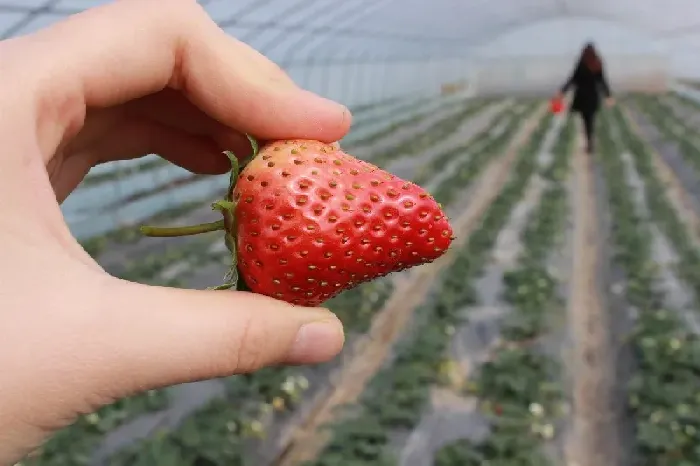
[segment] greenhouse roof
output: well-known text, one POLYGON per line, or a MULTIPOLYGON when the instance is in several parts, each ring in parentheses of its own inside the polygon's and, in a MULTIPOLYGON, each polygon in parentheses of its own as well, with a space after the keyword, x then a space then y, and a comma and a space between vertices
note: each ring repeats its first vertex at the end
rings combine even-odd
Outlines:
MULTIPOLYGON (((226 31, 248 43, 282 65, 334 63, 422 59, 439 56, 465 56, 471 47, 486 45, 507 33, 540 21, 563 19, 584 19, 615 23, 648 36, 653 43, 672 43, 680 38, 695 47, 691 40, 700 37, 700 6, 693 0, 614 0, 342 0, 199 0, 209 13, 226 31)), ((6 38, 31 32, 78 11, 107 2, 103 0, 0 0, 0 35, 6 38)))

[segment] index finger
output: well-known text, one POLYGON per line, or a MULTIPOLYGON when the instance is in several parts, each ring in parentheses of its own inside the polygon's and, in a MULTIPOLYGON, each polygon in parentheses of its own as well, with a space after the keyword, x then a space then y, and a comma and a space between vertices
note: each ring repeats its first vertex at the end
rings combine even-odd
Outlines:
POLYGON ((31 52, 31 76, 37 76, 39 114, 61 115, 65 121, 67 112, 74 119, 82 119, 87 106, 103 107, 115 105, 171 87, 180 90, 205 113, 227 126, 263 139, 300 138, 317 139, 327 142, 341 139, 350 127, 350 114, 344 106, 298 88, 280 68, 247 45, 226 34, 194 0, 121 0, 113 3, 82 12, 37 33, 20 39, 31 52), (44 112, 46 105, 60 105, 59 111, 44 112))

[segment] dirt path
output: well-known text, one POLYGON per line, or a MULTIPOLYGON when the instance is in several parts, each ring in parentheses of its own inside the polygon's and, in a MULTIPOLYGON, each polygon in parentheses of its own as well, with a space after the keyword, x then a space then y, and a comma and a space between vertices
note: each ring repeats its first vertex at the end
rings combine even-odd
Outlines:
MULTIPOLYGON (((680 180, 671 168, 666 164, 661 155, 649 144, 650 153, 652 153, 654 166, 657 174, 665 186, 669 200, 676 210, 680 215, 681 219, 686 225, 691 236, 698 246, 700 243, 700 218, 693 207, 693 201, 685 190, 680 180)), ((646 140, 643 132, 633 117, 632 117, 627 109, 621 109, 632 131, 642 140, 646 140)))
POLYGON ((460 216, 451 221, 457 238, 449 252, 433 263, 417 268, 402 281, 398 283, 394 293, 385 306, 376 316, 368 333, 355 344, 346 363, 330 376, 330 382, 334 389, 320 398, 311 414, 290 436, 288 445, 281 456, 273 464, 277 466, 299 465, 316 457, 328 441, 328 433, 319 431, 319 427, 332 421, 336 416, 336 408, 356 401, 369 381, 381 367, 394 343, 398 340, 410 321, 414 308, 424 300, 440 271, 453 260, 457 252, 477 225, 478 221, 496 197, 507 180, 512 165, 516 159, 521 146, 532 132, 546 109, 542 106, 523 126, 502 156, 491 163, 478 180, 480 187, 469 205, 460 216))
POLYGON ((620 456, 616 420, 610 409, 615 378, 614 361, 609 360, 611 355, 608 327, 608 319, 600 297, 601 286, 598 282, 597 272, 599 268, 600 258, 597 209, 594 194, 594 181, 592 173, 592 160, 582 149, 582 142, 580 137, 573 160, 574 180, 574 227, 571 295, 568 303, 573 349, 570 359, 574 381, 572 397, 573 413, 572 430, 567 440, 566 453, 569 465, 582 466, 596 466, 617 464, 620 456))

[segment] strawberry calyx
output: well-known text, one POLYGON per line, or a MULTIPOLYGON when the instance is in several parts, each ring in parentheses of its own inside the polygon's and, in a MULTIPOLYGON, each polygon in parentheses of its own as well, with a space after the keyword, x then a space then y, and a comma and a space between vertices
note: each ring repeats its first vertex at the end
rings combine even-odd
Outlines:
POLYGON ((211 204, 212 210, 217 210, 221 212, 224 218, 218 221, 188 226, 169 227, 141 226, 140 231, 144 236, 155 237, 173 237, 188 236, 217 231, 225 231, 225 242, 227 249, 231 252, 232 262, 229 270, 224 278, 224 284, 207 288, 211 290, 222 290, 235 289, 239 291, 251 291, 238 272, 238 256, 236 248, 237 241, 236 234, 237 228, 235 214, 236 203, 231 197, 240 173, 246 165, 258 155, 259 145, 253 137, 246 135, 252 147, 252 154, 241 163, 232 151, 223 151, 230 161, 231 165, 229 186, 225 197, 211 204))

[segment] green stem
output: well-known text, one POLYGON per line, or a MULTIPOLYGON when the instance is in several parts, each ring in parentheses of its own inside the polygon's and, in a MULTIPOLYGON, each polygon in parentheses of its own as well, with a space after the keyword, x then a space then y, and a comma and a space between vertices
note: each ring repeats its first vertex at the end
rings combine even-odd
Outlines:
POLYGON ((234 202, 227 200, 220 200, 213 203, 212 204, 212 209, 222 211, 228 211, 232 216, 236 205, 234 202))
POLYGON ((232 152, 228 151, 224 151, 224 154, 228 157, 231 164, 230 180, 229 185, 229 189, 226 198, 227 201, 231 201, 230 197, 237 180, 237 178, 240 172, 240 168, 238 160, 236 156, 232 152))
POLYGON ((225 229, 224 219, 219 221, 190 226, 178 227, 163 227, 141 226, 140 230, 143 235, 153 237, 174 237, 195 235, 208 232, 221 231, 225 229))

